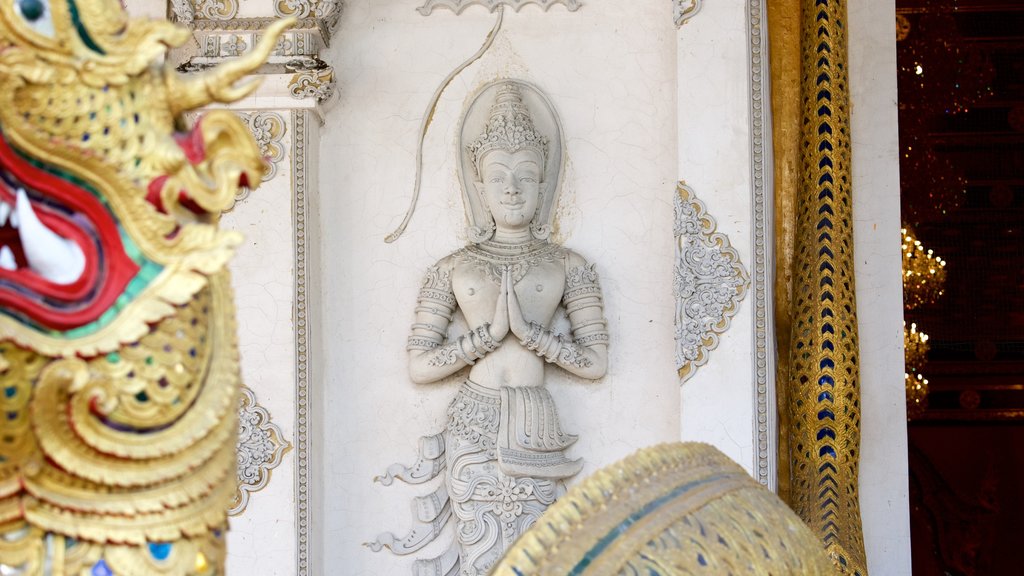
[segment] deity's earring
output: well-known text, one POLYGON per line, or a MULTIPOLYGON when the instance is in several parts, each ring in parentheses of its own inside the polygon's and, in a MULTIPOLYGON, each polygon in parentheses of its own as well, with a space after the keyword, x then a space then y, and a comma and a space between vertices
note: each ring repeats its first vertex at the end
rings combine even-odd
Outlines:
POLYGON ((477 200, 480 208, 479 210, 469 209, 470 218, 471 222, 468 231, 469 238, 471 242, 478 243, 486 241, 492 238, 496 228, 494 218, 487 206, 484 190, 484 186, 482 182, 473 182, 477 195, 477 200))
POLYGON ((542 182, 538 194, 538 201, 536 210, 530 225, 531 232, 534 237, 539 240, 545 240, 549 238, 551 233, 551 226, 545 222, 541 222, 541 217, 544 212, 544 205, 546 186, 542 182))

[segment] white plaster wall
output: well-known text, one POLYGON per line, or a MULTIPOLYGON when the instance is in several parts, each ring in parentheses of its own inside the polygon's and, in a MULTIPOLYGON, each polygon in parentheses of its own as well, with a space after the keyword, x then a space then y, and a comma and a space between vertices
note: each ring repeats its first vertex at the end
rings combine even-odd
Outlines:
MULTIPOLYGON (((679 438, 679 390, 673 361, 672 244, 672 196, 677 175, 675 41, 670 4, 661 0, 634 1, 590 0, 575 14, 556 7, 546 14, 532 6, 506 16, 504 31, 484 60, 465 71, 443 96, 426 143, 424 183, 420 207, 405 237, 390 246, 382 240, 400 220, 412 190, 417 132, 426 104, 443 76, 478 49, 497 16, 476 8, 456 17, 445 10, 423 18, 407 0, 348 2, 329 57, 339 76, 340 98, 328 115, 321 150, 321 199, 325 399, 324 454, 324 565, 347 575, 407 574, 413 559, 373 553, 359 545, 385 530, 404 532, 410 525, 410 498, 430 491, 424 487, 378 486, 370 480, 394 461, 413 461, 418 436, 440 431, 459 378, 426 387, 411 384, 406 374, 405 342, 421 277, 426 267, 462 244, 464 220, 455 169, 455 130, 464 102, 478 86, 502 74, 532 80, 548 94, 563 119, 568 161, 558 233, 567 245, 599 264, 612 338, 609 376, 597 382, 576 380, 553 368, 548 377, 566 429, 582 437, 571 453, 588 461, 581 477, 644 446, 679 438)), ((421 552, 424 556, 441 552, 451 536, 421 552)))
POLYGON ((853 0, 849 3, 851 117, 857 305, 860 345, 862 432, 860 492, 869 573, 881 575, 911 575, 910 533, 902 326, 902 301, 897 92, 895 36, 891 28, 895 7, 893 1, 853 0))
MULTIPOLYGON (((236 301, 239 348, 243 383, 254 391, 258 404, 267 409, 273 422, 281 428, 283 439, 294 445, 294 418, 295 356, 293 310, 294 292, 294 255, 290 158, 285 158, 279 163, 275 177, 250 194, 222 219, 223 227, 240 231, 246 236, 230 266, 236 301)), ((289 575, 295 572, 295 507, 294 449, 273 470, 270 483, 262 490, 251 494, 248 505, 242 515, 231 519, 228 537, 228 574, 289 575)), ((291 148, 291 128, 290 124, 281 143, 287 150, 291 148)), ((288 121, 288 112, 281 115, 288 121)))
MULTIPOLYGON (((678 102, 679 176, 696 192, 718 224, 718 231, 727 235, 749 274, 753 273, 750 132, 750 94, 747 2, 743 0, 722 0, 706 3, 699 14, 679 29, 678 36, 678 102)), ((753 411, 755 384, 753 373, 753 291, 749 289, 728 331, 722 335, 718 348, 711 353, 708 363, 681 387, 681 438, 685 441, 699 441, 713 444, 752 473, 755 468, 753 411)))

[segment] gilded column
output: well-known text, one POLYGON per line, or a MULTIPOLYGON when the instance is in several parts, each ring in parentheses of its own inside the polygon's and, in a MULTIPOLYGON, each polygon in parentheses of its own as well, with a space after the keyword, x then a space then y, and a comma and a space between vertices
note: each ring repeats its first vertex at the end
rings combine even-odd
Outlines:
POLYGON ((855 307, 849 101, 847 62, 846 5, 842 0, 802 0, 801 13, 802 91, 802 183, 796 197, 795 257, 793 270, 790 357, 791 378, 788 391, 791 506, 821 539, 837 567, 844 573, 866 574, 858 490, 860 435, 860 403, 857 325, 855 307))

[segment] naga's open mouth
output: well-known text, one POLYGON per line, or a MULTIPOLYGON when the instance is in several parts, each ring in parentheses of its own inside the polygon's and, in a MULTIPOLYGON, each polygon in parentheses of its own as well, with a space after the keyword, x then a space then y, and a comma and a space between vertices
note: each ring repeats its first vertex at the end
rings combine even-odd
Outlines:
POLYGON ((80 185, 28 163, 0 136, 0 305, 45 328, 62 331, 80 327, 97 320, 114 304, 139 267, 125 252, 118 227, 111 213, 96 196, 80 185))

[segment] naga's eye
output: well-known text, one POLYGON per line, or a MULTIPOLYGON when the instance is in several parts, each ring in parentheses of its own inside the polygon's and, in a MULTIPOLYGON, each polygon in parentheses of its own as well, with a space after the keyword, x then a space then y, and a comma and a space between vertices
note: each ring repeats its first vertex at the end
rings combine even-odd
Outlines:
POLYGON ((31 28, 35 31, 49 37, 54 37, 54 28, 49 4, 49 0, 14 0, 14 4, 17 11, 31 28))

